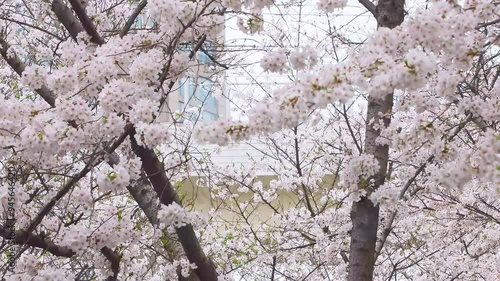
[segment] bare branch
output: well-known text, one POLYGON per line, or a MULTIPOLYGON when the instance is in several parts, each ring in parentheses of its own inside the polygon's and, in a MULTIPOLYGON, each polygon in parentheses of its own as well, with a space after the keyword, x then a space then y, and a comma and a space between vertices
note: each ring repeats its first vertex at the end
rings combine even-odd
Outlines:
POLYGON ((100 45, 104 43, 104 42, 103 38, 99 35, 95 26, 92 21, 88 16, 82 4, 79 0, 68 0, 68 1, 71 5, 82 25, 84 30, 89 34, 91 38, 91 42, 95 43, 100 45))
POLYGON ((58 35, 47 30, 31 24, 24 22, 19 21, 14 19, 7 18, 2 16, 0 16, 0 19, 18 24, 22 26, 25 26, 38 30, 47 34, 58 39, 59 40, 63 41, 65 39, 58 35))
POLYGON ((498 19, 490 21, 491 22, 487 22, 477 25, 476 29, 477 29, 483 28, 491 25, 494 25, 500 22, 500 18, 498 18, 498 19))
MULTIPOLYGON (((8 50, 10 47, 8 43, 4 39, 0 37, 0 54, 11 68, 21 77, 26 67, 23 61, 21 61, 18 57, 14 55, 8 54, 8 50)), ((56 98, 53 94, 46 86, 42 86, 41 88, 36 90, 36 91, 51 107, 55 107, 55 98, 56 98)))
MULTIPOLYGON (((100 153, 89 162, 80 172, 71 178, 57 193, 42 209, 31 223, 26 230, 29 236, 37 226, 41 223, 43 219, 52 209, 58 201, 64 197, 67 193, 71 191, 74 185, 81 179, 86 176, 93 166, 97 165, 104 160, 103 153, 100 153)), ((110 154, 121 145, 131 131, 132 127, 131 125, 127 125, 124 131, 114 143, 107 149, 106 148, 106 153, 110 154)))
POLYGON ((129 31, 131 27, 140 13, 145 8, 147 4, 147 0, 143 0, 136 8, 132 14, 128 19, 125 25, 122 29, 120 33, 120 37, 124 37, 129 31))
POLYGON ((369 0, 359 0, 360 3, 375 17, 377 17, 376 8, 376 6, 369 0))
POLYGON ((53 0, 52 3, 51 9, 54 13, 58 19, 68 31, 73 39, 73 40, 77 41, 77 37, 78 33, 83 32, 84 28, 78 20, 73 14, 71 10, 64 4, 62 0, 53 0))
MULTIPOLYGON (((396 211, 392 211, 390 214, 386 224, 382 233, 382 237, 376 247, 375 256, 375 260, 377 259, 381 252, 386 241, 392 230, 395 217, 396 217, 397 213, 396 211)), ((413 176, 407 181, 400 192, 398 198, 399 200, 403 199, 405 194, 409 188, 416 180, 419 175, 424 171, 428 164, 434 160, 435 156, 431 154, 420 166, 415 172, 413 176)), ((446 141, 451 142, 455 138, 462 129, 464 129, 466 124, 471 121, 480 126, 484 121, 475 117, 470 113, 469 113, 465 121, 459 124, 451 135, 447 137, 446 141)), ((486 126, 479 127, 484 131, 486 130, 486 126)))
MULTIPOLYGON (((57 245, 50 241, 39 235, 32 234, 25 230, 15 230, 14 235, 15 243, 19 245, 28 245, 37 248, 42 249, 56 256, 63 257, 73 257, 76 253, 72 250, 63 246, 57 245)), ((0 225, 0 236, 6 239, 10 239, 12 235, 11 231, 9 230, 9 226, 0 225)))
MULTIPOLYGON (((5 239, 9 239, 14 238, 15 244, 20 245, 25 245, 41 249, 50 253, 55 256, 62 257, 70 258, 76 255, 76 252, 71 249, 67 247, 58 245, 47 239, 47 238, 40 235, 36 235, 31 233, 26 230, 18 230, 13 233, 14 236, 8 226, 0 225, 0 237, 3 237, 5 239)), ((119 271, 119 267, 120 257, 116 252, 111 249, 107 247, 103 247, 100 251, 110 262, 111 266, 114 276, 108 278, 108 281, 116 280, 119 271)))

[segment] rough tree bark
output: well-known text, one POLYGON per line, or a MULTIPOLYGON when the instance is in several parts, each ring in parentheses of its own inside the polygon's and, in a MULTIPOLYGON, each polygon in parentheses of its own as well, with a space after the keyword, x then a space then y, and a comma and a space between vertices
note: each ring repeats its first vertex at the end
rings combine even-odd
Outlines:
MULTIPOLYGON (((142 168, 148 177, 148 179, 162 204, 167 205, 174 203, 181 205, 178 195, 166 174, 164 167, 153 150, 139 145, 134 137, 135 132, 130 134, 132 149, 137 156, 139 156, 142 162, 142 168)), ((187 225, 176 229, 178 239, 190 263, 195 263, 197 267, 194 271, 199 280, 204 281, 217 281, 218 278, 215 266, 210 259, 205 254, 197 238, 192 225, 187 225)), ((194 278, 189 280, 194 280, 194 278)))
MULTIPOLYGON (((157 201, 158 196, 154 190, 151 187, 148 180, 141 180, 133 184, 129 185, 127 188, 130 193, 139 206, 141 208, 151 224, 154 226, 158 225, 158 218, 157 216, 159 208, 159 204, 157 201)), ((165 236, 172 242, 168 245, 163 245, 164 249, 170 257, 174 257, 178 255, 183 252, 183 249, 179 242, 173 239, 172 234, 169 234, 164 228, 163 232, 165 236)), ((199 281, 200 279, 194 274, 192 274, 188 277, 184 277, 179 274, 178 281, 199 281)))
MULTIPOLYGON (((373 277, 379 215, 379 208, 372 203, 365 195, 360 201, 354 203, 351 210, 351 218, 352 224, 350 250, 348 281, 372 281, 373 277)), ((383 99, 375 98, 371 96, 368 97, 368 107, 367 112, 364 153, 373 155, 377 160, 380 166, 378 171, 373 178, 374 182, 367 191, 367 195, 384 183, 386 177, 389 149, 387 145, 383 146, 377 145, 376 140, 380 135, 380 130, 374 128, 369 124, 378 124, 381 120, 386 127, 391 123, 391 115, 393 104, 393 93, 388 93, 383 99)), ((369 8, 374 6, 367 1, 359 1, 372 12, 376 18, 378 27, 384 27, 393 28, 401 24, 404 19, 404 0, 379 0, 375 10, 369 8)))

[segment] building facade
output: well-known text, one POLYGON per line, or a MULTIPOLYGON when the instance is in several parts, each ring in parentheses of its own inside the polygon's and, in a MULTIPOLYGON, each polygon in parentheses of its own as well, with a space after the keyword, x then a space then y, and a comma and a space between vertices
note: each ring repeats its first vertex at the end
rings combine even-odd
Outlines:
MULTIPOLYGON (((160 113, 160 121, 174 121, 181 124, 187 118, 191 119, 198 122, 210 122, 229 115, 229 104, 227 96, 223 95, 224 90, 225 72, 224 68, 219 66, 218 62, 225 41, 224 15, 215 16, 217 24, 214 27, 217 35, 213 38, 205 40, 201 47, 194 55, 188 69, 181 78, 177 79, 171 91, 168 95, 168 106, 162 109, 160 113)), ((146 15, 139 15, 136 20, 133 28, 140 29, 150 29, 155 28, 155 23, 153 19, 146 15)), ((191 53, 193 49, 192 43, 180 43, 177 48, 177 52, 191 53)))

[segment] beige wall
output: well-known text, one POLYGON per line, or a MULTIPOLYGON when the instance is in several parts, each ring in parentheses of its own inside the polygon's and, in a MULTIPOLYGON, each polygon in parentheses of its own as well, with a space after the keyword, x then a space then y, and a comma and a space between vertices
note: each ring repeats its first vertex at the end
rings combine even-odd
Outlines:
MULTIPOLYGON (((199 177, 193 177, 184 180, 178 188, 178 192, 182 200, 183 205, 194 210, 199 211, 206 214, 210 209, 215 208, 220 204, 220 199, 215 199, 211 194, 210 190, 205 186, 195 186, 199 177)), ((295 207, 304 207, 305 205, 299 196, 294 192, 289 192, 281 190, 278 194, 277 198, 271 202, 272 206, 280 211, 286 210, 295 207)), ((259 204, 250 217, 251 224, 258 224, 262 221, 269 221, 274 212, 273 209, 265 204, 259 204)), ((234 199, 243 202, 250 201, 255 194, 251 192, 243 193, 239 193, 236 186, 228 187, 232 193, 238 194, 238 197, 234 199)), ((241 216, 235 214, 226 210, 222 210, 220 214, 223 219, 231 221, 236 221, 241 220, 241 216)), ((326 175, 323 179, 322 185, 327 189, 331 189, 334 177, 333 175, 326 175)), ((269 185, 270 181, 278 178, 275 176, 260 176, 257 180, 262 182, 265 187, 269 185)), ((321 199, 317 196, 316 200, 321 199)))

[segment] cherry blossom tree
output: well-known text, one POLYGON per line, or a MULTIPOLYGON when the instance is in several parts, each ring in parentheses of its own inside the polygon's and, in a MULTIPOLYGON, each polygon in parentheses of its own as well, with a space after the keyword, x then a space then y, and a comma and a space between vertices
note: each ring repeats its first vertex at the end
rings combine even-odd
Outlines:
MULTIPOLYGON (((0 7, 0 40, 2 105, 0 111, 0 157, 3 171, 0 198, 3 207, 0 234, 7 262, 1 267, 5 280, 230 280, 239 276, 251 280, 493 280, 498 279, 500 218, 498 199, 500 180, 498 45, 499 3, 492 1, 438 1, 419 3, 410 11, 404 0, 358 1, 374 18, 378 27, 359 45, 329 27, 330 42, 304 35, 297 40, 322 48, 302 47, 274 37, 277 26, 263 12, 277 4, 272 1, 90 1, 68 0, 39 1, 3 0, 0 7), (262 69, 291 77, 290 82, 244 110, 249 122, 224 119, 205 126, 187 121, 181 127, 175 121, 183 115, 173 113, 166 120, 159 117, 168 110, 168 95, 176 90, 176 80, 197 69, 196 52, 203 52, 205 41, 218 42, 225 16, 237 15, 239 28, 249 34, 269 35, 280 44, 261 59, 262 69), (198 140, 222 145, 254 138, 261 144, 259 159, 251 159, 251 167, 219 167, 204 150, 197 153, 194 138, 198 140), (193 200, 179 190, 196 173, 201 173, 195 188, 208 188, 213 202, 207 215, 190 209, 193 200), (256 170, 267 170, 277 176, 268 182, 257 177, 256 170), (338 59, 337 46, 341 39, 346 59, 338 59), (136 24, 140 17, 151 17, 153 25, 136 24), (271 216, 258 216, 270 211, 271 216)), ((327 17, 345 7, 348 1, 319 0, 316 7, 327 17)), ((213 58, 219 68, 235 67, 233 60, 213 58)), ((285 39, 302 31, 279 29, 285 39)))

